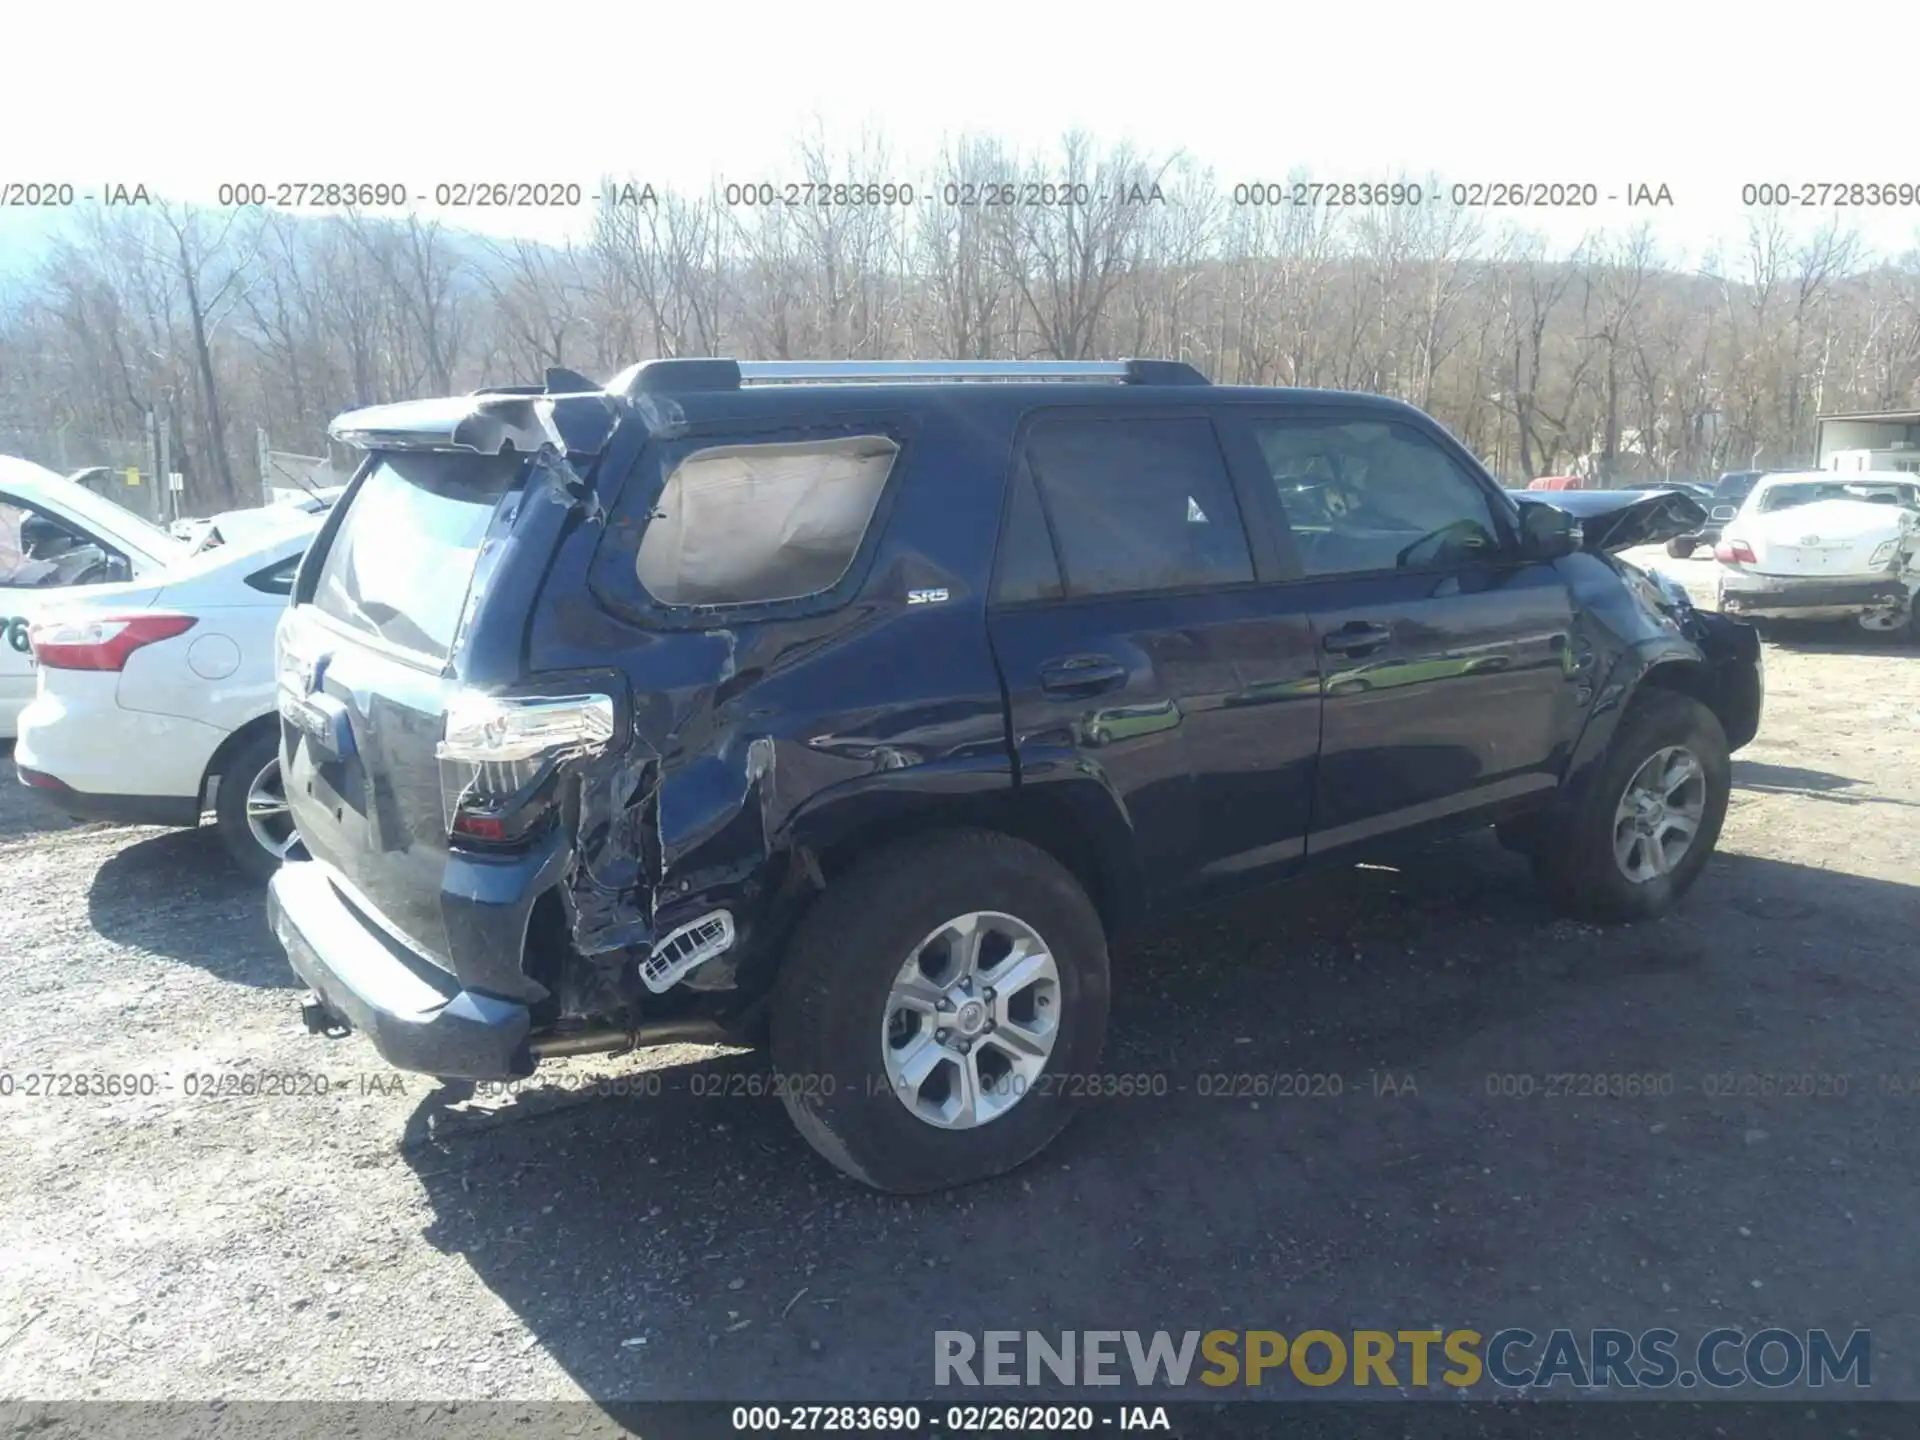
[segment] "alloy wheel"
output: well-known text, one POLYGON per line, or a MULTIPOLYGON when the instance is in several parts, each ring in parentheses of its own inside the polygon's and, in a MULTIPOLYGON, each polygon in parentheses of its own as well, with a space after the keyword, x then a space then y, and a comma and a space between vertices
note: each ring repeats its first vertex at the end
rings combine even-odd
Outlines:
POLYGON ((268 762, 251 780, 246 794, 245 811, 248 828, 257 844, 277 860, 284 860, 294 841, 295 829, 281 774, 278 757, 268 762))
POLYGON ((1061 991, 1059 968, 1045 942, 1031 926, 1011 915, 981 910, 953 918, 930 933, 905 960, 888 992, 880 1039, 885 1069, 894 1094, 919 1120, 942 1129, 971 1129, 996 1119, 1017 1105, 1043 1073, 1059 1034, 1061 991))
POLYGON ((1684 746, 1669 746, 1656 751, 1635 771, 1616 808, 1613 829, 1613 850, 1616 864, 1628 880, 1640 885, 1670 874, 1680 864, 1692 846, 1706 808, 1707 776, 1700 759, 1684 746))

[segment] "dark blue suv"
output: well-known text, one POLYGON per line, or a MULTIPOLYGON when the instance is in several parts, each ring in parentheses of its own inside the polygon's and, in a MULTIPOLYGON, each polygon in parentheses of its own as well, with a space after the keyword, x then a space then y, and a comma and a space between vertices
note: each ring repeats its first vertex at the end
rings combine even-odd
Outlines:
POLYGON ((445 1077, 519 1077, 548 1057, 688 1040, 770 1043, 777 1089, 806 1138, 845 1172, 884 1190, 923 1191, 1006 1170, 1043 1148, 1093 1086, 1109 1009, 1108 937, 1135 918, 1361 856, 1388 840, 1493 825, 1565 911, 1603 921, 1658 916, 1694 882, 1714 847, 1729 795, 1729 754, 1755 735, 1763 692, 1756 636, 1610 554, 1698 526, 1701 507, 1675 492, 1510 496, 1432 419, 1379 396, 1214 386, 1179 362, 754 364, 684 358, 637 365, 605 387, 557 370, 544 385, 354 411, 333 427, 366 458, 305 559, 279 639, 283 766, 300 841, 270 887, 273 927, 315 995, 305 1013, 315 1031, 361 1030, 392 1064, 445 1077))

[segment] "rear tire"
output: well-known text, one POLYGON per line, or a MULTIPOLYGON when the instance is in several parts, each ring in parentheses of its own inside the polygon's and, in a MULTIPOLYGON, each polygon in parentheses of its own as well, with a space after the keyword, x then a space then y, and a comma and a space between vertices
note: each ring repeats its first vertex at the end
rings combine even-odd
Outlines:
POLYGON ((216 799, 216 827, 223 844, 238 867, 250 878, 265 883, 277 871, 293 833, 290 815, 272 816, 264 811, 261 802, 269 796, 277 796, 283 813, 285 808, 284 788, 279 776, 279 736, 277 728, 267 727, 253 738, 242 743, 228 759, 221 774, 216 799), (286 841, 271 849, 268 841, 278 836, 283 827, 286 841))
POLYGON ((1690 558, 1696 547, 1697 542, 1693 540, 1684 538, 1675 538, 1666 543, 1666 553, 1672 558, 1684 560, 1690 558))
MULTIPOLYGON (((1649 919, 1667 912, 1695 882, 1711 855, 1723 823, 1732 784, 1727 736, 1712 711, 1690 697, 1663 689, 1644 689, 1621 722, 1598 769, 1573 810, 1545 831, 1531 861, 1535 878, 1557 908, 1574 917, 1606 924, 1649 919), (1630 787, 1639 789, 1650 768, 1677 754, 1690 757, 1700 768, 1699 811, 1686 848, 1645 838, 1634 848, 1641 821, 1622 816, 1630 807, 1630 787), (1629 868, 1642 870, 1641 879, 1629 876, 1629 868)), ((1682 786, 1670 810, 1676 817, 1692 805, 1692 789, 1682 786)))
POLYGON ((933 1191, 997 1175, 1020 1165, 1056 1138, 1079 1104, 1077 1078, 1089 1076, 1102 1051, 1109 1004, 1108 954, 1101 922, 1085 892, 1066 869, 1038 847, 995 831, 950 831, 880 852, 834 882, 794 933, 776 986, 771 1021, 771 1052, 784 1104, 803 1137, 837 1168, 872 1188, 903 1195, 933 1191), (901 999, 924 979, 947 1007, 971 994, 986 996, 986 1018, 1006 1028, 964 1042, 973 1061, 955 1060, 939 1036, 955 1037, 982 1021, 974 1010, 949 1018, 901 999), (1047 1053, 1028 1077, 1001 1070, 1011 1040, 1043 1033, 1050 1026, 1047 1053), (979 954, 977 980, 942 989, 962 952, 979 954), (1012 970, 1050 956, 1054 978, 1026 981, 1012 970), (1003 951, 1000 924, 1031 937, 1003 951), (922 1118, 947 1102, 960 1118, 922 1118), (929 1056, 925 1081, 902 1080, 929 1056), (978 1111, 959 1108, 962 1094, 980 1096, 978 1111), (1002 976, 1006 993, 996 998, 990 982, 1002 976))

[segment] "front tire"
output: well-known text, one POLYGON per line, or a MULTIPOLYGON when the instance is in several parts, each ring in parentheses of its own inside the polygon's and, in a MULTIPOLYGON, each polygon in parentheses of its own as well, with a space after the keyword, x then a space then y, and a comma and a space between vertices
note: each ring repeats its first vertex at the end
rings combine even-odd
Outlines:
POLYGON ((1684 560, 1690 558, 1696 547, 1697 542, 1691 539, 1683 538, 1675 538, 1666 543, 1666 553, 1672 558, 1684 560))
POLYGON ((247 876, 263 883, 272 878, 293 841, 294 831, 279 770, 279 734, 271 726, 243 744, 229 758, 221 774, 215 804, 217 832, 232 859, 247 876))
POLYGON ((1000 1174, 1026 1161, 1056 1137, 1077 1109, 1076 1079, 1090 1075, 1103 1047, 1109 1003, 1108 955, 1101 921, 1082 887, 1056 860, 1033 845, 994 831, 948 832, 881 852, 834 881, 794 934, 776 987, 771 1026, 772 1059, 788 1113, 809 1143, 840 1170, 875 1189, 902 1194, 931 1192, 1000 1174))
POLYGON ((1557 908, 1574 917, 1604 923, 1652 919, 1666 912, 1692 887, 1710 857, 1723 823, 1731 788, 1730 755, 1724 730, 1712 712, 1699 702, 1674 691, 1648 688, 1640 693, 1621 722, 1600 765, 1571 812, 1550 829, 1533 855, 1533 875, 1557 908))

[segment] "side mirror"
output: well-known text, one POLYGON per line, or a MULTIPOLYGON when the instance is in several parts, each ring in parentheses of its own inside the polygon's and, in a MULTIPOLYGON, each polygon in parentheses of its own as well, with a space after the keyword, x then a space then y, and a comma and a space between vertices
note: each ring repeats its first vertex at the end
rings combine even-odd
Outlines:
POLYGON ((1519 511, 1521 548, 1526 558, 1533 560, 1551 560, 1579 551, 1583 536, 1580 521, 1571 514, 1552 505, 1521 498, 1518 502, 1519 511))

